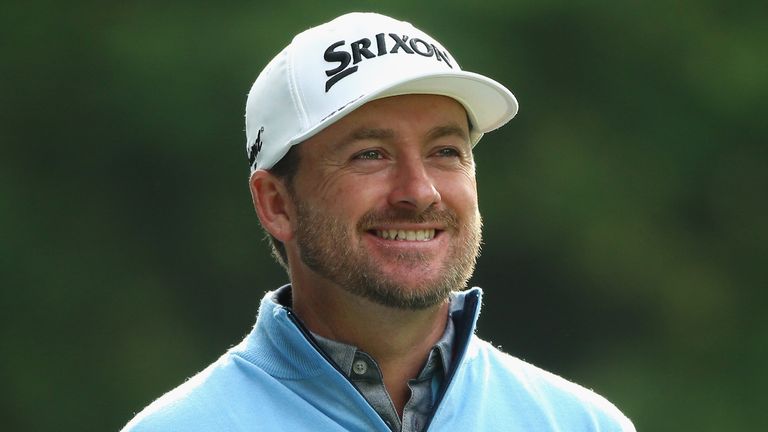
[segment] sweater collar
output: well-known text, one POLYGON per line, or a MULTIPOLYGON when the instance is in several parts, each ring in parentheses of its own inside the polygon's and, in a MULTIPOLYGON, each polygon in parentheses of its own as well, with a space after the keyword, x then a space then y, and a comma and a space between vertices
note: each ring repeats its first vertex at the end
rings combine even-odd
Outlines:
MULTIPOLYGON (((329 373, 339 372, 333 362, 323 353, 310 333, 290 309, 291 285, 286 285, 269 292, 262 298, 256 323, 252 330, 242 343, 232 349, 232 353, 241 357, 258 366, 274 377, 288 379, 302 379, 329 373)), ((451 303, 450 312, 456 333, 456 360, 461 361, 472 337, 480 311, 482 292, 480 288, 476 287, 465 291, 455 293, 451 303)))

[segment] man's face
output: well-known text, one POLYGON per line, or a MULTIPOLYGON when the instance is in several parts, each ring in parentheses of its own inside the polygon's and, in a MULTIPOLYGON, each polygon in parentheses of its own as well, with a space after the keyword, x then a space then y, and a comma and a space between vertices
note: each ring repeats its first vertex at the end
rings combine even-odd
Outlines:
POLYGON ((433 306, 445 300, 451 291, 463 289, 473 270, 480 246, 480 227, 473 159, 469 142, 466 112, 455 100, 443 96, 425 95, 407 95, 375 100, 363 106, 301 145, 299 170, 292 189, 296 208, 295 243, 302 261, 316 276, 336 284, 348 291, 383 305, 399 308, 420 309, 433 306))

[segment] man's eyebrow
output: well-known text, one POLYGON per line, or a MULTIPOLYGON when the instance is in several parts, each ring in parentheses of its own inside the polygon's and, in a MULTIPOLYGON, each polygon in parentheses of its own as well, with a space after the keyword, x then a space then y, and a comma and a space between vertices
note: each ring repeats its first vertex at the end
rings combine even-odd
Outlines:
POLYGON ((370 128, 362 127, 354 130, 341 139, 336 147, 337 150, 341 150, 357 141, 366 140, 385 140, 394 138, 396 134, 392 129, 374 128, 370 128))
POLYGON ((349 138, 353 140, 378 139, 390 139, 394 137, 395 133, 392 129, 372 128, 361 128, 352 132, 349 138))
POLYGON ((433 140, 447 136, 456 136, 462 139, 467 142, 469 142, 469 138, 467 133, 464 128, 461 127, 457 124, 447 124, 449 125, 438 126, 430 130, 427 135, 429 139, 433 140))
MULTIPOLYGON (((387 140, 395 138, 397 134, 393 129, 362 127, 354 130, 341 139, 335 147, 338 150, 342 150, 355 142, 365 140, 387 140)), ((469 138, 467 133, 464 128, 455 123, 438 126, 431 129, 425 136, 430 140, 434 140, 448 136, 456 136, 469 143, 469 138)))

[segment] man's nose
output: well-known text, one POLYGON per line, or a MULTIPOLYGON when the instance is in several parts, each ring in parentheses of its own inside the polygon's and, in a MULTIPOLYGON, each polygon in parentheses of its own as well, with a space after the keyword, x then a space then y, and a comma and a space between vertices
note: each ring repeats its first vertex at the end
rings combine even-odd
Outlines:
POLYGON ((422 212, 431 206, 440 202, 441 197, 434 180, 430 175, 423 161, 420 157, 416 158, 402 159, 397 162, 397 166, 393 173, 393 186, 390 193, 389 200, 390 205, 402 208, 407 208, 418 213, 422 212))

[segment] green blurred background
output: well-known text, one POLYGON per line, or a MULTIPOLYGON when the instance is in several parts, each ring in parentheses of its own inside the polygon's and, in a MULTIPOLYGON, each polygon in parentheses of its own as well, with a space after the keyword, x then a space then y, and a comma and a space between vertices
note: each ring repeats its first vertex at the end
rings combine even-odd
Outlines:
POLYGON ((32 1, 0 4, 0 334, 2 338, 0 412, 4 430, 56 431, 117 430, 148 402, 207 365, 246 334, 254 320, 259 297, 287 279, 269 255, 249 199, 242 116, 247 92, 260 69, 298 32, 352 9, 380 11, 413 22, 448 46, 464 68, 487 74, 510 87, 521 103, 520 115, 503 129, 486 136, 476 152, 486 244, 473 282, 487 290, 479 333, 511 353, 592 388, 616 403, 644 431, 767 431, 768 344, 766 246, 768 242, 768 154, 765 143, 768 108, 768 9, 764 1, 486 1, 470 7, 466 1, 319 2, 193 1, 32 1))

